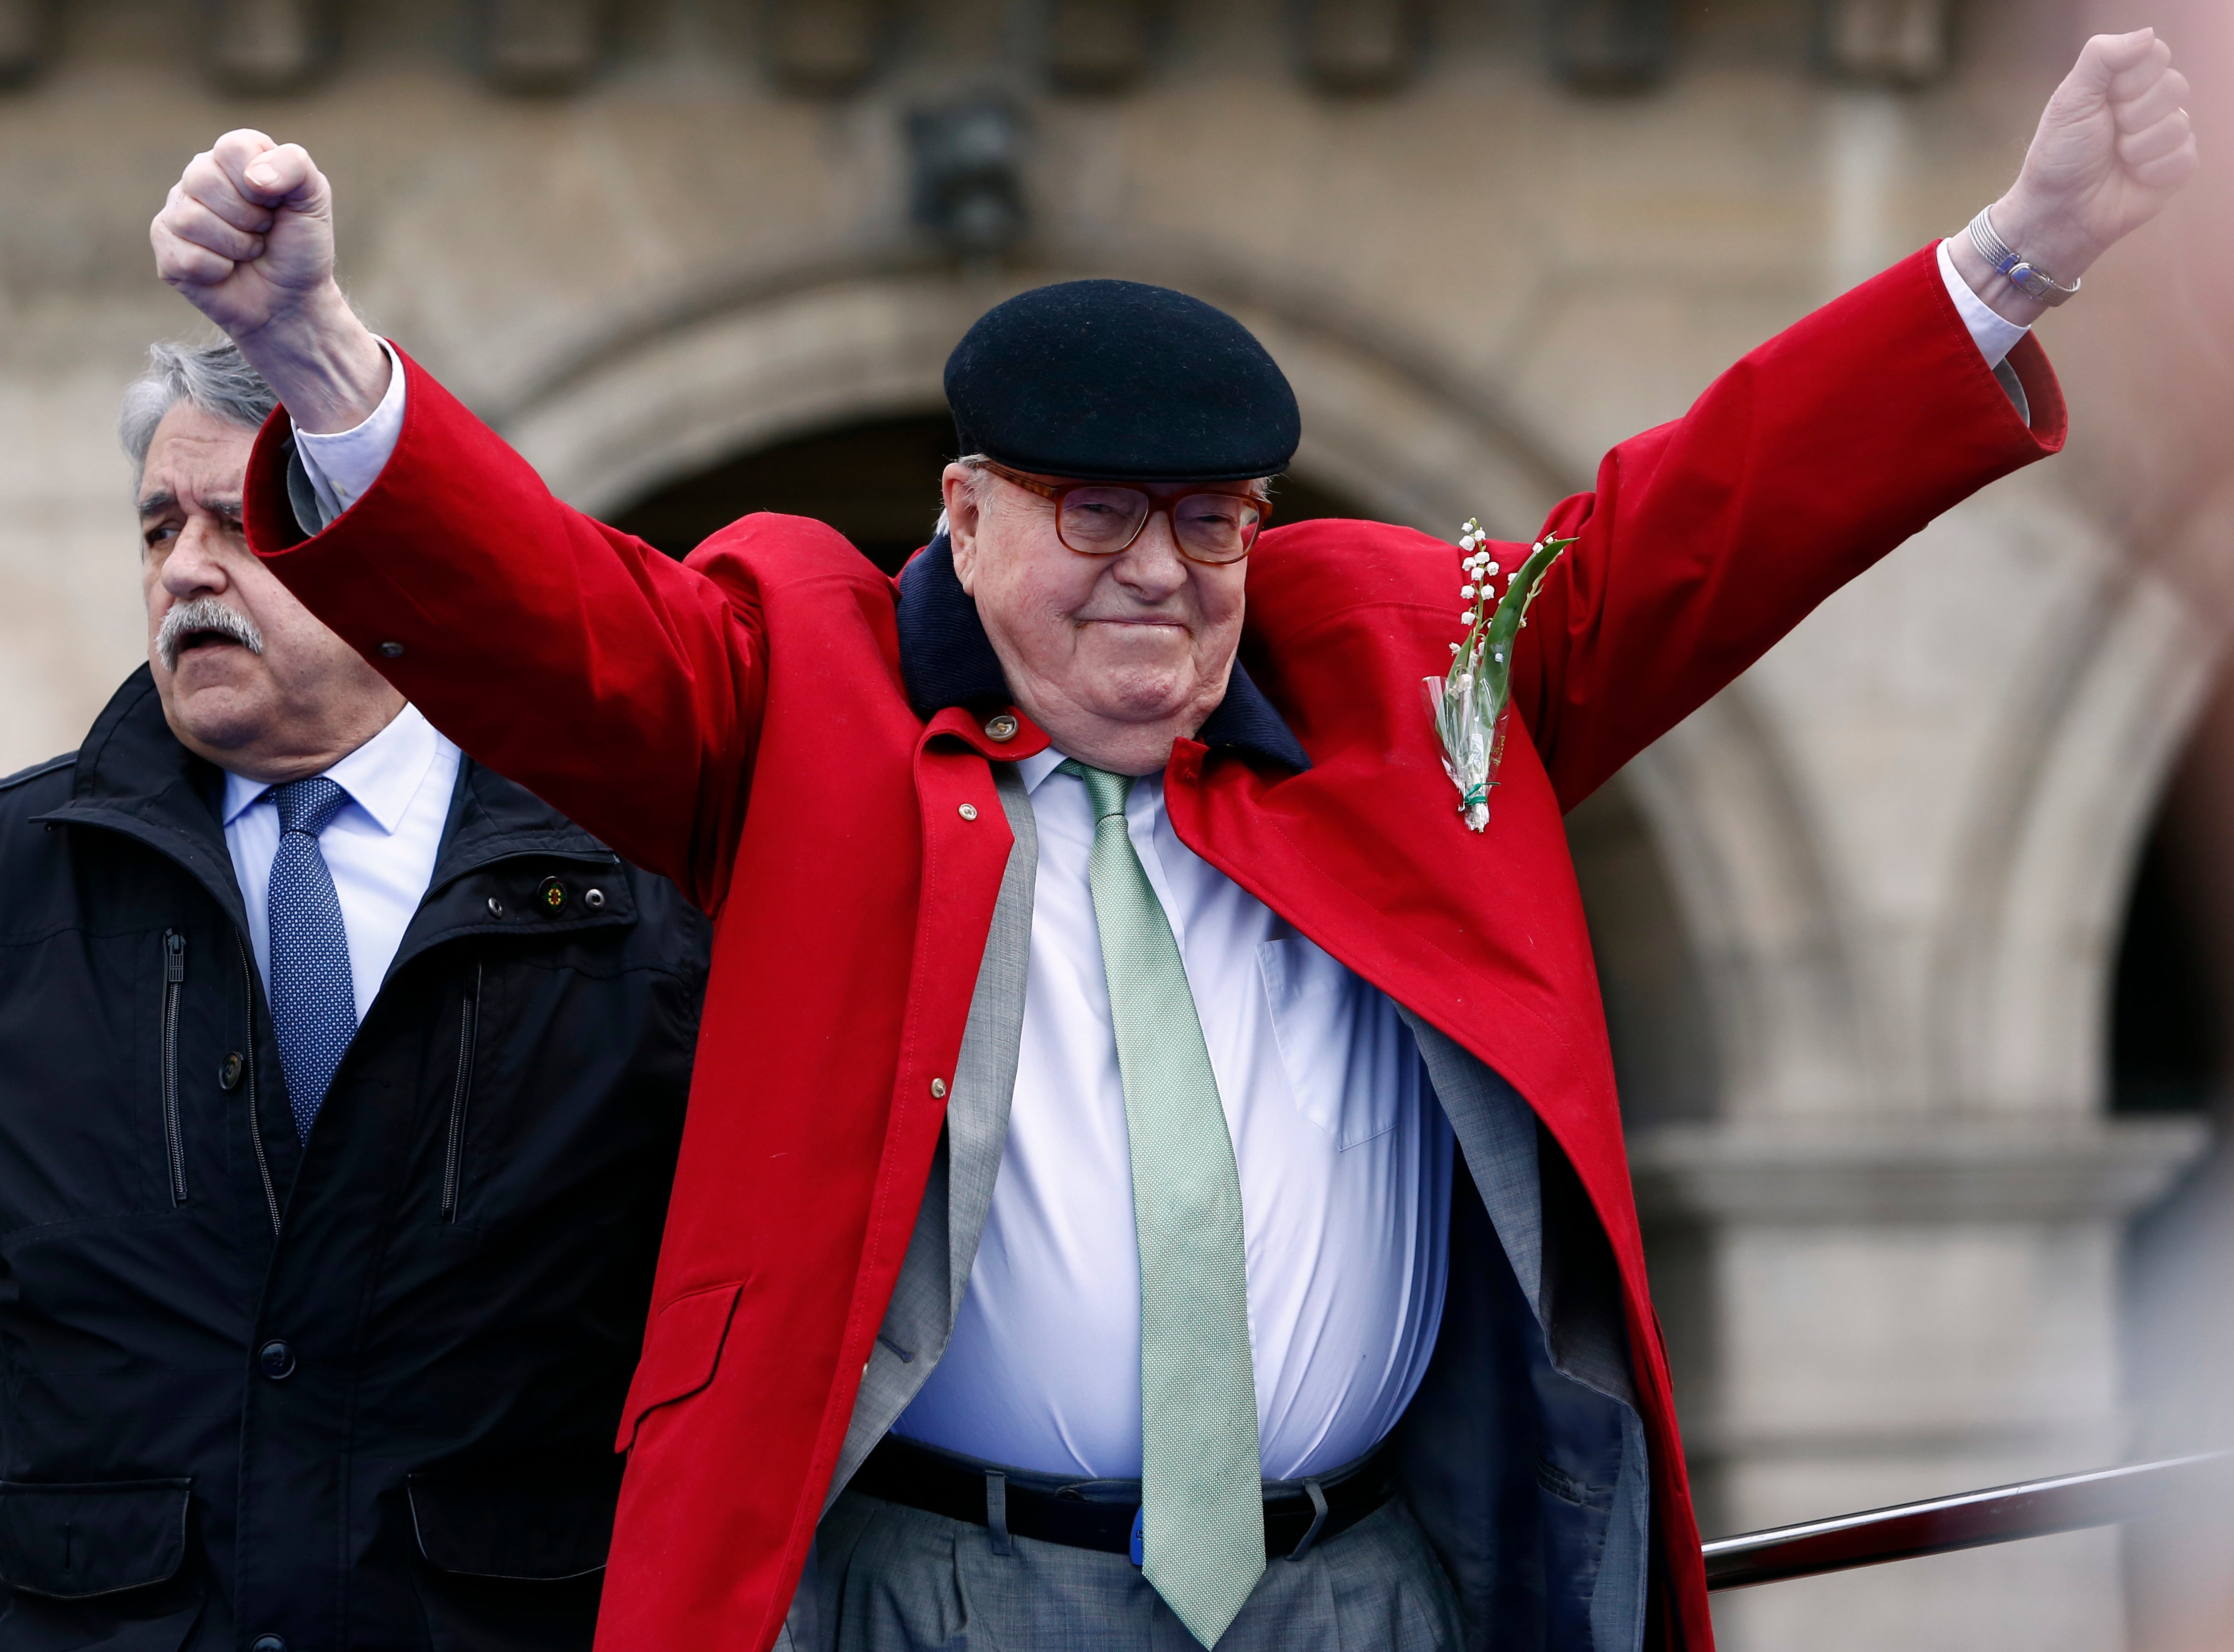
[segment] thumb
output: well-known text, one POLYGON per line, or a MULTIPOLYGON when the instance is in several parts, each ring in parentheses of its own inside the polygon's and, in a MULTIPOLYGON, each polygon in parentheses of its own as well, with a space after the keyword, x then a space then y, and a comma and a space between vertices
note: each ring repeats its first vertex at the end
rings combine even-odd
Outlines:
POLYGON ((2152 28, 2145 28, 2121 35, 2098 35, 2088 38, 2067 82, 2074 89, 2107 97, 2116 77, 2139 66, 2155 47, 2156 36, 2152 28))

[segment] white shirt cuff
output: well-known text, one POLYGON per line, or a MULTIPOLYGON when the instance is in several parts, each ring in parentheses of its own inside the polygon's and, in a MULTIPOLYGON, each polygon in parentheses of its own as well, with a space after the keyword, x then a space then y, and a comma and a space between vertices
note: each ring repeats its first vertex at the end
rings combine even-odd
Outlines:
POLYGON ((2015 344, 2030 330, 1996 314, 1970 287, 1954 264, 1948 240, 1942 239, 1936 251, 1938 269, 1950 296, 1989 368, 1998 368, 2015 344))
POLYGON ((406 395, 404 367, 395 349, 383 338, 379 341, 390 362, 390 379, 382 400, 365 421, 349 430, 330 434, 309 433, 293 426, 297 453, 324 519, 330 525, 369 490, 394 451, 402 428, 406 395))

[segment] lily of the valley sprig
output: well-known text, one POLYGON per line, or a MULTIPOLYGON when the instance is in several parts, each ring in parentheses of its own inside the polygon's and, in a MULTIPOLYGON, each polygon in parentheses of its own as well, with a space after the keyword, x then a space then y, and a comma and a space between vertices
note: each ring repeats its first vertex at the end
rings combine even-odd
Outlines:
POLYGON ((1489 793, 1497 783, 1510 708, 1512 660, 1515 642, 1547 571, 1575 539, 1550 537, 1536 542, 1517 567, 1505 571, 1488 549, 1488 535, 1471 519, 1462 527, 1461 597, 1467 604, 1459 617, 1467 629, 1463 641, 1450 644, 1453 658, 1445 676, 1423 679, 1427 695, 1441 743, 1444 768, 1460 793, 1459 810, 1469 829, 1480 833, 1490 821, 1489 793))

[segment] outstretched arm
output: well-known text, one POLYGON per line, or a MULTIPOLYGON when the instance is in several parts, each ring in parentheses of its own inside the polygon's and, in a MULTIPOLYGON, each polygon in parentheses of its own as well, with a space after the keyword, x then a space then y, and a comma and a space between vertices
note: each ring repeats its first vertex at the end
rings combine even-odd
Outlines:
POLYGON ((336 279, 332 193, 327 180, 299 144, 279 145, 259 131, 230 131, 191 161, 150 228, 159 275, 236 342, 304 431, 338 433, 360 425, 378 405, 389 384, 390 364, 378 342, 350 308, 336 279))
POLYGON ((729 872, 763 710, 766 654, 755 591, 736 578, 719 583, 558 502, 527 465, 432 381, 383 347, 355 315, 335 281, 331 190, 304 150, 240 130, 193 159, 150 229, 160 276, 229 334, 277 392, 305 450, 365 426, 346 487, 327 487, 315 538, 301 540, 281 466, 282 421, 259 441, 246 489, 251 542, 300 598, 467 750, 711 906, 721 899, 729 872))
MULTIPOLYGON (((1562 503, 1545 528, 1578 539, 1548 577, 1515 656, 1513 701, 1569 807, 1754 662, 1822 600, 1969 493, 2061 445, 2061 400, 2038 343, 2025 339, 2009 357, 2030 409, 2030 430, 1995 383, 1926 251, 1769 340, 1716 381, 1682 418, 1620 445, 1603 460, 1595 490, 1562 503)), ((2090 40, 2047 108, 2018 180, 1992 208, 1992 225, 2009 248, 2067 288, 2114 241, 2153 216, 2196 167, 2195 145, 2182 104, 2188 89, 2163 43, 2147 30, 2090 40)), ((1946 244, 1960 277, 2004 319, 2028 324, 2046 307, 2012 285, 1959 234, 1946 244)))
MULTIPOLYGON (((2048 103, 2016 181, 1989 209, 1990 221, 2004 244, 2064 286, 2072 286, 2110 246, 2155 216, 2198 165, 2197 144, 2185 104, 2190 90, 2185 76, 2171 66, 2171 48, 2149 28, 2123 35, 2094 36, 2048 103)), ((2049 307, 1998 274, 1965 235, 1949 242, 1957 269, 1977 294, 2005 318, 2028 326, 2049 307)))

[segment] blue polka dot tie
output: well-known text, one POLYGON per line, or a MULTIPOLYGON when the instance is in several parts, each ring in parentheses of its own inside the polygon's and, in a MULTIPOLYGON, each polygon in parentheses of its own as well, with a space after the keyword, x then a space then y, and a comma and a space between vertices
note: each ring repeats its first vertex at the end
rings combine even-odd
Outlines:
POLYGON ((278 807, 283 834, 271 868, 268 890, 269 996, 292 1117, 299 1137, 306 1140, 335 1072, 358 1027, 348 941, 334 882, 317 839, 349 799, 345 790, 331 779, 318 777, 275 787, 268 793, 278 807))

